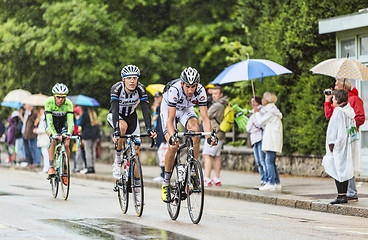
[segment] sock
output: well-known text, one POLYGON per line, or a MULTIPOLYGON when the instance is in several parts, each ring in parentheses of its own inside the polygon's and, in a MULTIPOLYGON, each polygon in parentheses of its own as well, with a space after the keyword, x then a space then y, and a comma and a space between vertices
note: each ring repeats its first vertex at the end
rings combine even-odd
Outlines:
POLYGON ((166 172, 165 170, 164 176, 163 185, 169 185, 170 184, 171 172, 166 172))
POLYGON ((117 164, 121 164, 121 150, 116 150, 115 153, 115 162, 113 163, 117 164))
POLYGON ((54 160, 49 160, 49 166, 52 167, 53 167, 53 164, 54 160))

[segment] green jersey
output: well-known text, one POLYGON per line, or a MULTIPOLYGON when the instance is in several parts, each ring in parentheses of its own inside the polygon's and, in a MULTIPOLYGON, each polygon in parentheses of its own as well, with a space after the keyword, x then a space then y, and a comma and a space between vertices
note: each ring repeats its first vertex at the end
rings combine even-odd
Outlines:
POLYGON ((49 97, 46 102, 45 105, 45 109, 47 128, 51 132, 52 136, 54 136, 61 132, 61 130, 66 124, 67 122, 67 131, 69 134, 73 134, 74 126, 73 104, 67 97, 65 100, 64 104, 60 107, 56 105, 54 97, 49 97))

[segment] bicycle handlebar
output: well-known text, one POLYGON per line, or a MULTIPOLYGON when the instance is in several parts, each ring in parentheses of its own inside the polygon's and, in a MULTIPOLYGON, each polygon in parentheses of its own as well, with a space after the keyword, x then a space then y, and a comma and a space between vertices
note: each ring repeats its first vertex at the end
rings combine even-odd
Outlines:
MULTIPOLYGON (((70 138, 68 139, 78 140, 77 143, 77 148, 81 147, 80 146, 80 141, 81 143, 80 138, 81 138, 79 134, 78 136, 70 136, 70 138)), ((50 136, 49 139, 49 144, 48 149, 51 145, 51 140, 54 139, 59 139, 55 136, 50 136)), ((64 135, 60 135, 63 137, 63 140, 67 138, 67 137, 64 136, 64 135)))
MULTIPOLYGON (((141 133, 143 134, 128 134, 120 135, 117 137, 124 138, 134 138, 132 139, 139 137, 151 137, 151 135, 146 133, 141 133)), ((154 138, 151 138, 151 144, 150 148, 153 148, 155 146, 156 142, 154 138)), ((115 144, 115 150, 117 146, 117 140, 115 144)))
POLYGON ((176 129, 173 135, 174 137, 174 141, 177 142, 177 138, 180 137, 186 137, 203 136, 210 135, 214 137, 216 137, 216 128, 213 128, 211 132, 195 132, 190 130, 186 132, 178 132, 176 129))

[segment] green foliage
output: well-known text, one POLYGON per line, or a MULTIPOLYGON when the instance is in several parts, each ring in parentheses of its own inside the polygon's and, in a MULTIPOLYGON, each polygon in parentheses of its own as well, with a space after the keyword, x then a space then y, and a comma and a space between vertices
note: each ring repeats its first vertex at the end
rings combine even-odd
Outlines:
MULTIPOLYGON (((274 91, 278 97, 277 104, 284 116, 284 152, 320 153, 324 152, 324 140, 327 121, 324 116, 322 90, 333 85, 333 78, 311 75, 309 69, 323 60, 334 57, 335 49, 334 34, 319 35, 318 30, 318 20, 341 15, 353 13, 362 8, 366 7, 364 1, 352 0, 330 1, 326 0, 296 1, 266 0, 262 1, 240 0, 126 0, 122 1, 84 0, 49 1, 43 0, 8 0, 0 2, 0 76, 0 95, 5 96, 10 90, 21 88, 37 93, 50 94, 51 87, 57 82, 66 83, 71 91, 71 95, 82 94, 96 98, 104 109, 100 113, 102 121, 109 105, 109 92, 112 85, 121 80, 120 71, 125 64, 136 64, 141 70, 141 82, 146 85, 154 83, 165 83, 178 77, 183 68, 190 66, 197 68, 201 74, 201 81, 204 86, 211 81, 226 67, 247 57, 272 60, 292 70, 293 74, 254 80, 255 94, 262 96, 265 91, 274 91)), ((249 100, 252 95, 251 81, 245 81, 225 86, 225 93, 231 97, 231 102, 250 109, 249 100)), ((1 108, 0 113, 2 118, 6 118, 12 109, 1 108)))

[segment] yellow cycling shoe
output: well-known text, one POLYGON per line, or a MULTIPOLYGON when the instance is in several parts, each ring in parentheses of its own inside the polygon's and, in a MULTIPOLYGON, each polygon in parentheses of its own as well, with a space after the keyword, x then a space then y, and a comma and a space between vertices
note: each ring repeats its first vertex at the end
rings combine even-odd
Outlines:
POLYGON ((170 203, 170 190, 169 185, 162 185, 162 193, 161 197, 164 202, 166 203, 170 203))

